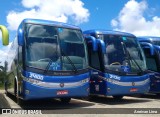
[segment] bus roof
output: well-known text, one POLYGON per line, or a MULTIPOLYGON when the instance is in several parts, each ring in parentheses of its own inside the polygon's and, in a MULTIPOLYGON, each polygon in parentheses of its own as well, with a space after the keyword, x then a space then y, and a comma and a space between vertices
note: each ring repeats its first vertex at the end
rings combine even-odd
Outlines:
POLYGON ((141 37, 137 37, 138 41, 142 41, 140 42, 144 41, 142 42, 147 42, 160 41, 160 37, 150 36, 139 36, 141 37))
POLYGON ((34 19, 25 19, 21 22, 20 26, 20 28, 22 24, 23 25, 25 23, 29 23, 38 24, 49 25, 61 27, 70 28, 75 29, 79 29, 80 31, 80 28, 76 26, 65 23, 53 21, 48 20, 34 19))
POLYGON ((84 34, 105 34, 118 35, 130 36, 135 37, 135 35, 129 33, 117 31, 107 30, 87 30, 82 33, 84 34))

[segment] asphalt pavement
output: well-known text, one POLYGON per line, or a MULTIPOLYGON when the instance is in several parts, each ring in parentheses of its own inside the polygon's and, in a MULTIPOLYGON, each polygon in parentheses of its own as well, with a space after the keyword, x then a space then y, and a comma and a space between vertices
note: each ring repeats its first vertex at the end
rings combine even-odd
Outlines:
MULTIPOLYGON (((64 104, 60 102, 60 101, 56 99, 38 100, 34 100, 25 102, 23 105, 18 105, 15 101, 14 97, 10 96, 9 97, 7 96, 3 93, 1 93, 0 98, 0 107, 3 108, 11 107, 13 109, 18 109, 22 111, 20 112, 24 112, 29 109, 32 110, 41 110, 42 114, 35 114, 33 115, 31 114, 28 116, 33 117, 31 116, 36 117, 34 116, 41 117, 53 117, 51 116, 58 117, 64 116, 67 117, 83 117, 81 116, 90 117, 100 117, 98 116, 104 117, 109 116, 116 117, 114 116, 125 117, 151 117, 149 116, 155 117, 159 117, 160 115, 160 105, 159 107, 160 101, 160 97, 159 97, 155 95, 132 96, 126 96, 121 100, 116 100, 111 97, 97 97, 93 98, 90 100, 72 99, 70 103, 68 104, 64 104)), ((10 117, 8 116, 15 117, 20 117, 18 116, 24 117, 29 115, 25 114, 27 115, 19 114, 15 114, 9 115, 2 114, 0 116, 5 117, 10 117)))
POLYGON ((3 92, 1 90, 0 95, 0 108, 11 108, 10 105, 6 99, 3 92))

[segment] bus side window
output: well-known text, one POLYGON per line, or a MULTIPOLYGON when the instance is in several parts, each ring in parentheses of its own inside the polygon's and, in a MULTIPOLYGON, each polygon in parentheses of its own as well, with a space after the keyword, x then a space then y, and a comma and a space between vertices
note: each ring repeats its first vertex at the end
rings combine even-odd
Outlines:
POLYGON ((143 49, 145 54, 147 67, 148 69, 154 71, 158 71, 157 68, 156 56, 155 55, 151 55, 150 53, 150 49, 149 48, 145 48, 143 49))

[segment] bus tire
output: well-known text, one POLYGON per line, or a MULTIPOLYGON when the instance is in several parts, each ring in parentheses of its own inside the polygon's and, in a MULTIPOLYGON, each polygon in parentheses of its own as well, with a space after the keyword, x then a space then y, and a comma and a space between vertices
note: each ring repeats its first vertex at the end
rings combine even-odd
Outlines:
POLYGON ((117 100, 120 100, 124 97, 122 96, 113 96, 113 98, 117 100))
POLYGON ((71 98, 60 98, 61 102, 66 104, 70 102, 71 100, 71 98))

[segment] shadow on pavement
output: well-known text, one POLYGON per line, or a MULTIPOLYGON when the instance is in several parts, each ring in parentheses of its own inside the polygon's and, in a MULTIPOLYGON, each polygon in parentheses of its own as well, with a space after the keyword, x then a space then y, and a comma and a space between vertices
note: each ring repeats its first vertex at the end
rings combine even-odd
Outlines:
POLYGON ((143 103, 151 101, 152 100, 137 98, 133 98, 129 97, 131 98, 125 98, 129 96, 125 96, 121 99, 115 99, 111 97, 103 97, 93 96, 87 101, 94 102, 102 104, 113 105, 123 105, 133 103, 143 103))
MULTIPOLYGON (((90 102, 79 100, 71 99, 70 103, 67 104, 63 103, 58 99, 42 99, 40 100, 36 100, 22 101, 22 103, 20 105, 21 108, 24 109, 33 109, 48 110, 52 110, 61 109, 65 109, 80 108, 92 106, 95 104, 90 102)), ((12 95, 8 95, 10 99, 11 98, 16 104, 16 98, 12 95)))
POLYGON ((144 98, 153 99, 160 99, 160 95, 148 93, 149 94, 136 95, 131 97, 143 98, 142 99, 144 98))
POLYGON ((0 93, 0 108, 10 108, 10 106, 8 102, 4 96, 5 95, 0 93))

